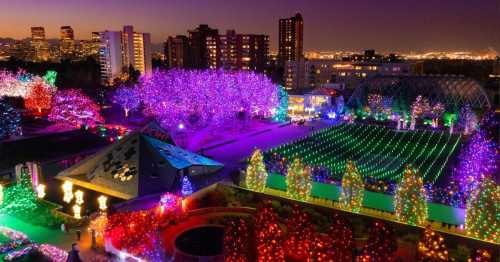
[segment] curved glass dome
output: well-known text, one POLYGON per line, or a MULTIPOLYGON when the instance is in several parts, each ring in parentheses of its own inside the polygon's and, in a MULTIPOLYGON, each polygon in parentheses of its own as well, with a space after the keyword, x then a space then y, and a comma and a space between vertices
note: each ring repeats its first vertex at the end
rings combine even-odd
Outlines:
POLYGON ((366 101, 366 97, 370 94, 378 94, 391 97, 400 97, 410 102, 414 101, 417 96, 421 95, 429 99, 430 103, 435 103, 439 102, 449 107, 455 107, 459 108, 467 104, 474 108, 491 108, 491 103, 486 93, 478 82, 472 79, 461 76, 449 75, 416 75, 414 76, 407 75, 403 76, 375 76, 363 82, 358 86, 349 100, 350 105, 366 101))

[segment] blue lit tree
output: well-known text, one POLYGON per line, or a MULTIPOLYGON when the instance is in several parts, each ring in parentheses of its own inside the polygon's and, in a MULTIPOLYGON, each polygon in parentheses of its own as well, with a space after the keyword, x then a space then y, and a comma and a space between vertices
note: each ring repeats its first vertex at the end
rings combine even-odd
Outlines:
POLYGON ((9 104, 6 101, 0 100, 0 139, 6 138, 15 135, 19 135, 21 130, 21 116, 19 112, 9 104))
POLYGON ((184 197, 192 194, 193 192, 193 188, 191 183, 188 177, 186 176, 184 176, 182 180, 182 184, 181 193, 184 197))

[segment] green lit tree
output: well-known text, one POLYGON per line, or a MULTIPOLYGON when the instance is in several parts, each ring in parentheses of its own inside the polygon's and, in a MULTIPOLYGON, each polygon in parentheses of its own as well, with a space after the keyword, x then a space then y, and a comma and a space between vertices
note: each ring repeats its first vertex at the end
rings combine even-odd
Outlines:
POLYGON ((308 199, 311 189, 312 189, 311 174, 310 168, 303 165, 301 161, 297 157, 288 168, 286 179, 287 188, 287 192, 288 196, 295 199, 304 201, 308 199))
POLYGON ((492 178, 484 177, 470 197, 467 203, 465 226, 465 230, 468 235, 477 238, 498 243, 500 243, 500 187, 492 178))
POLYGON ((267 179, 268 175, 264 164, 262 152, 258 149, 256 149, 251 156, 250 161, 247 167, 245 180, 246 184, 246 187, 252 190, 263 192, 266 186, 267 179))
POLYGON ((395 214, 397 219, 402 222, 412 225, 422 225, 426 222, 428 214, 426 196, 426 192, 423 184, 423 180, 418 170, 411 165, 407 165, 403 174, 402 180, 398 186, 394 199, 395 214))
POLYGON ((16 184, 5 189, 4 190, 4 201, 0 206, 0 210, 8 214, 14 215, 19 214, 23 215, 27 215, 34 211, 37 207, 37 198, 36 194, 33 189, 32 183, 31 176, 27 168, 23 168, 21 172, 20 176, 16 184))
POLYGON ((288 94, 285 90, 283 86, 279 86, 278 94, 279 104, 274 114, 273 118, 275 121, 282 122, 286 121, 286 119, 288 115, 288 94))
POLYGON ((347 209, 353 212, 359 212, 361 208, 364 195, 364 181, 362 175, 358 170, 354 162, 349 160, 346 165, 345 173, 342 179, 342 186, 340 198, 340 204, 342 208, 347 209))

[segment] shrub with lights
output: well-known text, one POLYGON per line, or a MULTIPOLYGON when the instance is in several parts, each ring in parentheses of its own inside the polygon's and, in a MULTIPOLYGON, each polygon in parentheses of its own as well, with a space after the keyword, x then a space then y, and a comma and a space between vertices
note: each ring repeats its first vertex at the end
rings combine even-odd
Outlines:
POLYGON ((7 138, 11 136, 21 134, 21 114, 14 108, 4 100, 0 99, 0 139, 7 138))
POLYGON ((397 249, 397 244, 394 229, 388 225, 380 221, 376 221, 370 228, 369 236, 366 244, 363 249, 363 253, 360 260, 364 262, 377 262, 381 261, 390 262, 395 261, 395 257, 394 254, 397 249))
POLYGON ((394 205, 396 218, 400 221, 412 225, 421 225, 425 224, 428 215, 426 193, 425 189, 423 185, 423 180, 418 170, 411 165, 407 165, 400 183, 399 184, 394 197, 394 205))
POLYGON ((438 232, 436 232, 428 225, 425 230, 422 238, 418 243, 418 261, 449 261, 448 251, 445 244, 444 239, 438 232))
POLYGON ((285 252, 283 247, 284 237, 284 233, 279 223, 278 216, 272 208, 270 203, 266 203, 265 206, 259 208, 256 213, 254 227, 254 235, 256 243, 257 255, 257 261, 262 262, 285 262, 285 252))
POLYGON ((284 247, 286 247, 286 253, 287 257, 302 261, 307 259, 310 254, 314 239, 314 229, 310 217, 308 213, 302 211, 298 205, 295 205, 292 210, 291 214, 287 220, 286 224, 288 232, 287 233, 286 240, 284 243, 284 247))
POLYGON ((249 236, 249 231, 247 223, 244 219, 240 218, 241 219, 233 219, 229 221, 227 226, 225 227, 225 231, 223 240, 224 254, 224 261, 229 262, 245 262, 250 261, 250 259, 248 251, 250 239, 249 236))
POLYGON ((294 199, 305 201, 309 198, 312 187, 311 171, 309 167, 305 166, 300 159, 296 158, 291 164, 288 168, 286 177, 287 191, 288 196, 294 199))
POLYGON ((478 184, 478 185, 468 200, 467 204, 465 224, 465 230, 468 235, 477 238, 497 243, 500 243, 500 186, 492 179, 488 177, 484 177, 478 184))
POLYGON ((496 143, 492 140, 487 138, 485 131, 479 129, 469 140, 465 146, 462 149, 458 157, 459 162, 458 167, 454 170, 453 175, 454 179, 458 182, 461 188, 461 191, 468 193, 472 192, 478 185, 482 176, 484 175, 489 176, 494 175, 498 170, 497 166, 498 160, 498 156, 496 143))
POLYGON ((27 168, 23 168, 20 175, 18 180, 15 184, 4 189, 3 203, 0 206, 0 212, 16 216, 31 216, 35 211, 38 207, 38 201, 37 196, 33 189, 32 181, 31 176, 27 168))
POLYGON ((100 107, 94 102, 80 90, 72 89, 66 90, 58 91, 54 97, 52 103, 52 108, 49 117, 49 121, 55 122, 59 124, 65 124, 78 127, 85 126, 93 126, 97 123, 101 123, 105 121, 99 113, 100 107))
POLYGON ((252 190, 263 192, 266 186, 268 174, 266 168, 264 164, 262 152, 258 149, 255 149, 250 159, 249 163, 247 167, 245 181, 246 187, 252 190))
POLYGON ((342 184, 341 193, 339 201, 342 208, 347 209, 353 212, 359 212, 362 206, 362 202, 364 197, 364 180, 362 174, 358 170, 354 162, 350 160, 346 163, 346 169, 344 175, 342 179, 342 184))

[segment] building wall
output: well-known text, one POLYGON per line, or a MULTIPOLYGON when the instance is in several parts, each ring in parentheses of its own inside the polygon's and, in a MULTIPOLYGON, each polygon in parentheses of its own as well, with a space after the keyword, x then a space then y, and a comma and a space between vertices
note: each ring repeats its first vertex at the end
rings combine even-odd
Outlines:
POLYGON ((121 32, 115 31, 106 31, 100 33, 99 59, 101 72, 101 83, 105 85, 113 84, 112 83, 114 79, 121 76, 124 63, 123 64, 122 49, 122 36, 121 32))

